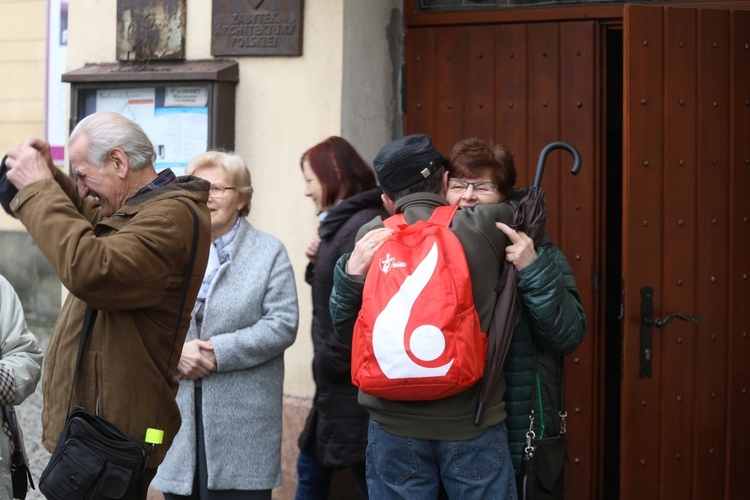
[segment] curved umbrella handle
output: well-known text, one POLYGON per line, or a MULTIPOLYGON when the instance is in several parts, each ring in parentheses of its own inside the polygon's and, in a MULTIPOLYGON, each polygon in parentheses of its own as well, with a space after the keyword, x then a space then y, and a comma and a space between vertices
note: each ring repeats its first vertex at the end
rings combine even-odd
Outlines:
POLYGON ((570 153, 574 158, 574 165, 571 171, 572 175, 577 175, 581 167, 581 159, 579 151, 572 145, 566 142, 559 141, 550 143, 543 148, 538 161, 537 170, 533 184, 533 188, 540 188, 542 177, 547 157, 551 151, 558 149, 564 149, 570 153))

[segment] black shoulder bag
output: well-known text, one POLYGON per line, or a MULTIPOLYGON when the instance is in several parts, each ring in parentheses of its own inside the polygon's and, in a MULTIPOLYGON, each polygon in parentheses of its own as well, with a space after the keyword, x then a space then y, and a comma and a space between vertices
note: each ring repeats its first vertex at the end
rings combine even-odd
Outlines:
MULTIPOLYGON (((98 311, 87 304, 79 345, 70 394, 67 420, 48 464, 40 477, 39 488, 47 499, 58 500, 120 499, 124 497, 141 478, 151 451, 158 440, 149 440, 150 446, 145 450, 140 440, 125 433, 110 422, 100 416, 91 414, 79 407, 70 412, 77 374, 86 338, 94 323, 98 311)), ((190 209, 194 225, 194 234, 171 351, 165 371, 161 398, 157 412, 154 428, 158 428, 159 415, 167 384, 168 371, 174 351, 197 249, 199 225, 197 215, 188 202, 176 198, 190 209)))
POLYGON ((2 406, 3 419, 7 422, 11 432, 14 448, 11 458, 10 470, 12 479, 13 499, 25 500, 29 487, 34 490, 35 488, 31 473, 28 467, 23 449, 23 444, 19 430, 14 407, 12 405, 2 406))
POLYGON ((564 500, 566 488, 565 479, 566 464, 570 468, 567 452, 565 394, 564 357, 562 361, 561 374, 559 416, 561 420, 558 434, 554 436, 537 438, 534 430, 535 426, 535 399, 541 401, 542 395, 536 390, 537 384, 537 374, 536 370, 537 352, 535 344, 534 349, 534 364, 532 382, 532 405, 530 415, 530 425, 527 433, 520 475, 522 500, 564 500))

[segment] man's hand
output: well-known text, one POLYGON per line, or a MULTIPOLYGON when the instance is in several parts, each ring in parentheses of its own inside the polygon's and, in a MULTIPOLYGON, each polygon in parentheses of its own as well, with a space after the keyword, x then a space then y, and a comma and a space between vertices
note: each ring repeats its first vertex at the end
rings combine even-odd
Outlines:
POLYGON ((386 238, 392 234, 392 229, 386 227, 371 230, 367 233, 356 243, 351 255, 346 265, 346 272, 350 275, 366 275, 373 260, 375 253, 386 238))
POLYGON ((7 156, 6 165, 9 170, 6 176, 17 189, 21 190, 29 185, 39 181, 53 178, 54 165, 52 161, 49 145, 46 141, 34 138, 30 138, 18 147, 9 149, 7 156))
POLYGON ((178 379, 200 380, 216 370, 216 360, 212 345, 210 341, 196 339, 185 343, 183 347, 181 357, 178 363, 178 372, 175 378, 178 379))
POLYGON ((534 247, 534 242, 528 235, 521 231, 517 231, 502 222, 496 222, 496 227, 508 236, 511 242, 506 248, 506 260, 514 265, 518 271, 530 264, 538 255, 534 247))

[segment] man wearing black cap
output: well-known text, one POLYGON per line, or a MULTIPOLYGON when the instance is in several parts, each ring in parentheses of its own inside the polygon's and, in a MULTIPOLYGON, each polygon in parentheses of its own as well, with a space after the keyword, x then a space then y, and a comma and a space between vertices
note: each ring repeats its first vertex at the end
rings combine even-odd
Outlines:
MULTIPOLYGON (((500 376, 479 425, 473 424, 479 384, 453 396, 431 401, 391 401, 359 392, 359 401, 371 414, 367 453, 367 480, 370 498, 437 498, 441 480, 450 498, 488 498, 513 500, 517 498, 514 473, 508 446, 503 397, 505 389, 504 380, 500 376)), ((383 148, 373 161, 378 180, 384 192, 383 201, 393 213, 402 213, 409 224, 428 219, 436 207, 449 204, 444 198, 447 182, 443 156, 433 147, 430 137, 419 134, 398 139, 383 148)), ((514 210, 512 203, 502 203, 458 210, 450 226, 464 247, 471 277, 474 301, 483 332, 488 331, 497 295, 495 289, 503 265, 508 237, 496 227, 495 222, 511 222, 514 210)), ((332 318, 338 334, 344 341, 351 342, 354 322, 361 305, 364 279, 377 249, 391 233, 379 217, 361 228, 354 251, 342 257, 337 264, 334 276, 334 288, 330 302, 332 318)))

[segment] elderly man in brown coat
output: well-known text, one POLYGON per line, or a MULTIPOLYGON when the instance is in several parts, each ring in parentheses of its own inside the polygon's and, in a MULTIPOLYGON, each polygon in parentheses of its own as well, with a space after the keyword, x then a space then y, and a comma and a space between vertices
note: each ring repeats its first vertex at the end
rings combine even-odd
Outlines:
POLYGON ((155 157, 152 143, 136 123, 115 113, 96 113, 83 119, 72 132, 69 143, 69 158, 75 181, 53 166, 48 143, 34 138, 7 152, 8 179, 18 190, 9 207, 23 224, 69 293, 54 329, 46 355, 43 379, 43 445, 52 452, 65 423, 81 328, 87 305, 99 310, 80 364, 72 405, 102 416, 141 441, 159 414, 159 428, 164 431, 163 444, 154 447, 139 487, 131 489, 128 498, 145 498, 148 486, 180 426, 180 415, 175 400, 178 384, 173 378, 189 322, 189 314, 204 275, 210 241, 210 219, 207 204, 209 183, 193 177, 176 177, 169 168, 157 174, 153 162, 155 157), (193 237, 199 242, 182 318, 178 314, 193 237), (185 202, 198 214, 199 232, 194 234, 192 214, 185 202), (170 358, 178 318, 180 326, 175 345, 177 351, 170 358), (161 392, 168 369, 168 390, 161 392))

